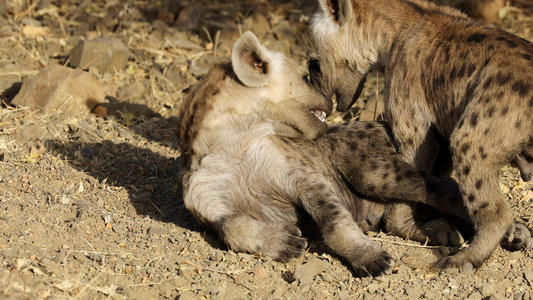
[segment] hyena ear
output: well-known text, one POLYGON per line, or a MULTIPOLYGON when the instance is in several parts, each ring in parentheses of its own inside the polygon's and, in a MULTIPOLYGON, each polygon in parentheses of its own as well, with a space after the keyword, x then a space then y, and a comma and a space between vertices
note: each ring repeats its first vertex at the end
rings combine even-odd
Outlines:
POLYGON ((268 81, 271 71, 271 59, 269 56, 268 50, 262 45, 254 34, 248 31, 243 34, 237 41, 233 47, 231 57, 233 70, 241 82, 245 85, 251 87, 260 87, 265 85, 268 81))
POLYGON ((321 7, 326 14, 336 23, 338 23, 340 27, 347 23, 350 18, 352 14, 352 7, 351 0, 320 0, 319 2, 321 7))

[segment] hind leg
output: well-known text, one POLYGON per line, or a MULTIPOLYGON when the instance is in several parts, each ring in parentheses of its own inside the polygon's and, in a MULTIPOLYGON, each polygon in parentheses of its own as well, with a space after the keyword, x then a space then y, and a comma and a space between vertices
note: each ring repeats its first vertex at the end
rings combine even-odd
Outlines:
MULTIPOLYGON (((491 254, 505 236, 510 243, 524 243, 518 239, 514 240, 515 226, 510 208, 506 202, 504 196, 499 187, 499 177, 501 166, 521 151, 527 141, 527 136, 513 135, 507 134, 515 129, 516 124, 526 124, 526 120, 518 113, 509 116, 504 120, 495 119, 488 123, 477 124, 477 113, 472 117, 465 113, 464 119, 467 122, 460 122, 451 139, 451 146, 456 175, 460 184, 463 201, 469 212, 475 227, 476 232, 470 247, 453 256, 444 258, 438 265, 445 268, 454 267, 461 268, 479 267, 491 254), (490 139, 490 143, 484 142, 490 139), (514 122, 508 120, 519 120, 514 122)), ((515 232, 520 236, 520 231, 515 232)))
POLYGON ((292 258, 300 256, 307 246, 307 242, 302 236, 300 229, 294 224, 287 224, 269 221, 260 220, 256 217, 245 214, 237 214, 225 218, 220 224, 218 229, 221 237, 229 248, 235 251, 259 254, 274 258, 279 261, 287 261, 292 258))
POLYGON ((325 183, 318 182, 311 179, 309 186, 304 188, 300 197, 303 206, 317 224, 320 229, 326 245, 333 251, 345 259, 350 265, 356 276, 377 276, 391 272, 394 265, 394 261, 388 253, 381 249, 380 245, 367 237, 355 221, 352 214, 347 208, 343 206, 340 200, 330 187, 325 183))

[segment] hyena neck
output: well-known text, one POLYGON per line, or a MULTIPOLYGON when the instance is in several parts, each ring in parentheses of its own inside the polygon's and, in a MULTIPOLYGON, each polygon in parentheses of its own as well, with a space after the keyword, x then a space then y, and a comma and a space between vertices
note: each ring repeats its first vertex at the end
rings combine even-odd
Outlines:
POLYGON ((367 5, 353 5, 356 12, 356 17, 352 19, 351 29, 354 34, 359 34, 353 40, 359 43, 353 47, 358 47, 362 44, 366 44, 369 52, 367 55, 371 65, 382 70, 387 65, 391 51, 400 38, 408 37, 411 33, 420 31, 415 28, 425 28, 424 23, 433 22, 441 18, 447 18, 451 17, 461 19, 467 19, 466 15, 454 9, 440 7, 432 3, 426 1, 412 0, 369 0, 367 5), (359 30, 352 30, 356 28, 359 30))

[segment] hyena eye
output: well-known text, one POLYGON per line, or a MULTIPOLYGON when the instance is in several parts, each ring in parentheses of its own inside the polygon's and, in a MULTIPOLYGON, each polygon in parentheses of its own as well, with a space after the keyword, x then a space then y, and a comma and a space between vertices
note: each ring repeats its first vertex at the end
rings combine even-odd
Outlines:
POLYGON ((320 73, 320 64, 318 60, 310 58, 307 62, 308 68, 310 72, 320 73))
POLYGON ((310 82, 310 76, 311 75, 307 74, 302 77, 305 82, 308 83, 310 82))

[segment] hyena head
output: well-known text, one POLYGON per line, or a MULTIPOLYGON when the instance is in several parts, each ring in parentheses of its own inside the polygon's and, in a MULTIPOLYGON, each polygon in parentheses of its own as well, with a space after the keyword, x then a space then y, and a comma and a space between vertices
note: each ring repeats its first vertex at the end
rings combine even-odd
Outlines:
POLYGON ((331 111, 331 103, 313 88, 306 80, 306 70, 299 68, 295 62, 280 53, 269 50, 261 44, 253 33, 247 31, 235 44, 232 50, 231 63, 214 66, 192 91, 180 112, 180 127, 179 131, 180 147, 186 166, 190 163, 190 157, 196 155, 207 155, 212 145, 223 142, 232 132, 245 130, 236 128, 244 120, 248 123, 266 123, 273 124, 271 133, 308 139, 314 139, 324 134, 327 129, 325 118, 331 111))
POLYGON ((331 103, 309 85, 306 78, 307 72, 297 66, 295 62, 280 53, 268 50, 265 46, 261 45, 256 36, 250 32, 246 32, 236 43, 232 50, 231 63, 236 76, 248 94, 239 101, 255 102, 255 112, 262 117, 285 125, 291 128, 294 132, 293 136, 297 135, 306 139, 314 139, 324 134, 327 129, 324 118, 331 113, 331 103))
POLYGON ((337 111, 347 111, 361 93, 367 74, 372 65, 378 58, 378 54, 375 50, 369 37, 362 33, 366 30, 365 25, 356 21, 361 18, 361 14, 358 10, 362 6, 351 0, 319 0, 319 5, 312 17, 308 35, 308 43, 307 47, 308 65, 311 82, 328 100, 334 94, 337 100, 337 111), (358 45, 352 45, 353 35, 358 35, 361 39, 357 40, 358 45))

